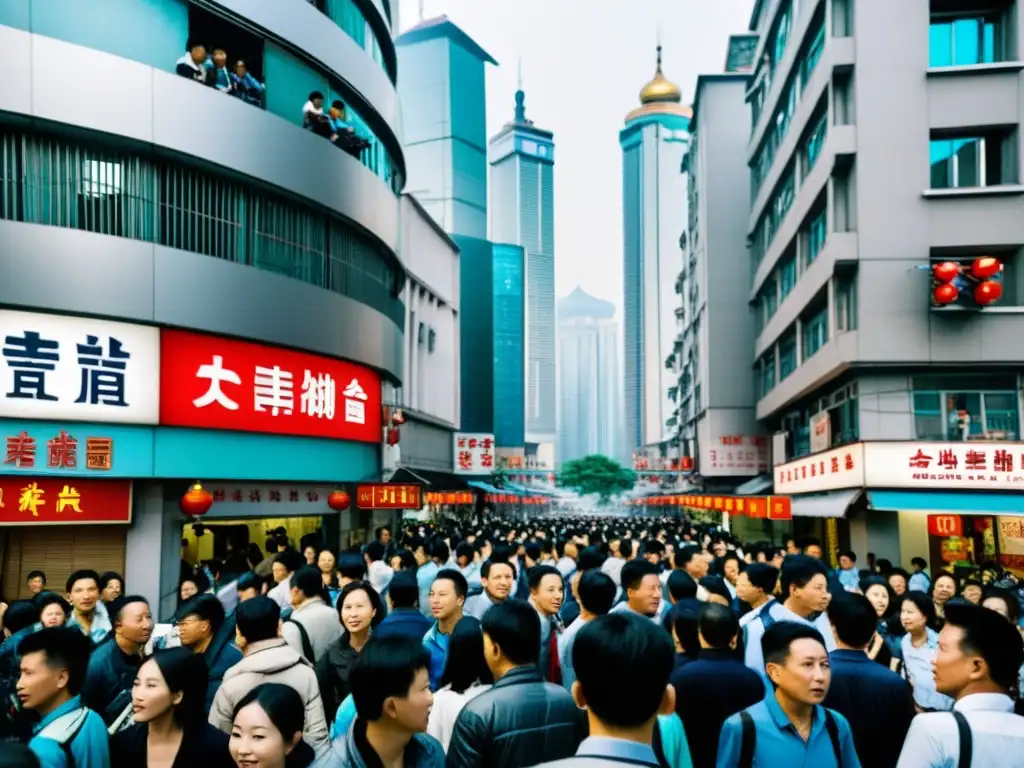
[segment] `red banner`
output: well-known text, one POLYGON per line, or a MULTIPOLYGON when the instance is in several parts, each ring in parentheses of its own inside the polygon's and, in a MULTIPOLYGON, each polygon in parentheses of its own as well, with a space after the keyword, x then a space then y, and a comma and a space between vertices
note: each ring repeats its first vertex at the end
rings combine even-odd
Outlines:
POLYGON ((76 477, 46 477, 0 476, 0 526, 24 525, 127 524, 131 522, 132 499, 132 482, 127 480, 101 480, 76 477))
POLYGON ((356 501, 357 507, 364 510, 381 509, 421 509, 421 486, 410 484, 370 484, 357 486, 356 501))
POLYGON ((382 440, 382 407, 379 375, 362 366, 297 351, 164 328, 161 332, 161 362, 160 423, 164 425, 320 437, 375 443, 382 440))
POLYGON ((927 528, 929 535, 944 537, 961 537, 963 534, 963 520, 959 515, 940 514, 929 515, 927 519, 927 528))

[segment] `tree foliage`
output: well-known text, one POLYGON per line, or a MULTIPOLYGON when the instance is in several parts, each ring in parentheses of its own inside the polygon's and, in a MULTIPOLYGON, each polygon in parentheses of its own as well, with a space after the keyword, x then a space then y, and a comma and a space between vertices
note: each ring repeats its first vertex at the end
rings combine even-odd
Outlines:
POLYGON ((573 490, 582 495, 597 494, 603 502, 619 493, 630 490, 634 487, 636 476, 632 470, 622 466, 617 462, 603 455, 589 455, 563 464, 559 471, 557 482, 559 486, 573 490))

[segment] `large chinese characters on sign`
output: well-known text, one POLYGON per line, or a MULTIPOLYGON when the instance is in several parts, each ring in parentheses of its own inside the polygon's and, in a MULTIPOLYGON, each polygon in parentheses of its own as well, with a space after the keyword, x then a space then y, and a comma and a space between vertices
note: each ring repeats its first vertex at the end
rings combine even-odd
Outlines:
POLYGON ((113 465, 113 438, 88 436, 82 440, 64 430, 59 431, 42 446, 38 445, 36 439, 24 430, 19 433, 7 436, 4 463, 17 469, 30 470, 42 468, 61 470, 75 470, 80 469, 107 472, 111 470, 113 465))
POLYGON ((454 461, 455 474, 489 474, 493 472, 495 467, 495 447, 493 434, 467 433, 455 433, 453 437, 454 461))
POLYGON ((1004 490, 1024 490, 1024 444, 1014 443, 953 442, 949 443, 900 442, 896 443, 870 443, 866 445, 866 469, 868 482, 874 487, 905 488, 923 487, 932 488, 1004 490))
POLYGON ((160 423, 169 425, 254 432, 300 435, 378 443, 382 438, 382 416, 380 382, 378 375, 362 366, 310 354, 189 332, 164 329, 161 336, 160 423))
POLYGON ((723 435, 704 452, 700 470, 702 474, 714 476, 744 476, 755 475, 768 470, 768 457, 767 436, 723 435))
POLYGON ((0 416, 13 418, 149 424, 157 423, 159 407, 159 331, 155 328, 92 319, 2 310, 0 314, 0 416))
POLYGON ((30 525, 120 523, 131 523, 132 483, 126 480, 96 480, 80 478, 29 478, 13 476, 0 477, 0 526, 13 525, 30 525))

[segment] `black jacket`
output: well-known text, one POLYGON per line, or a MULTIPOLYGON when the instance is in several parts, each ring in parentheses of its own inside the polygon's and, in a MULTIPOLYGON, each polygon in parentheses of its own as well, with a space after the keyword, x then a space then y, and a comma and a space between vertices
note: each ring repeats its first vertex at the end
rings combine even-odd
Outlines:
POLYGON ((316 665, 316 673, 324 705, 326 719, 328 723, 333 722, 337 710, 351 691, 349 681, 351 670, 358 657, 358 652, 351 648, 349 633, 345 631, 338 640, 331 644, 316 665))
MULTIPOLYGON (((228 750, 229 736, 205 722, 201 722, 191 727, 186 727, 178 752, 173 763, 173 768, 234 768, 235 764, 228 750)), ((147 746, 148 724, 137 724, 114 735, 110 741, 110 768, 142 768, 147 765, 147 746)))
POLYGON ((129 656, 122 652, 112 633, 95 648, 90 657, 85 680, 81 693, 83 704, 99 714, 108 726, 113 723, 130 702, 130 695, 136 675, 141 664, 141 656, 129 656))
POLYGON ((458 716, 448 750, 446 768, 522 768, 573 756, 587 731, 585 713, 577 708, 571 696, 563 687, 545 682, 539 669, 534 666, 523 666, 509 671, 486 692, 469 701, 458 716))

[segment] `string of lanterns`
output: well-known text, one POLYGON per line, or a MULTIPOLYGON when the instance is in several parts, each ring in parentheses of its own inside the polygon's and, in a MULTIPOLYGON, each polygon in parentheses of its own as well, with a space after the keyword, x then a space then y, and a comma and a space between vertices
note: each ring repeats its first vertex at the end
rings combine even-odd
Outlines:
POLYGON ((427 492, 423 497, 426 504, 470 504, 474 503, 474 495, 470 492, 427 492))
POLYGON ((497 504, 521 504, 527 506, 538 506, 545 505, 550 503, 550 499, 545 496, 524 496, 513 494, 502 494, 486 494, 485 499, 488 503, 497 504))

